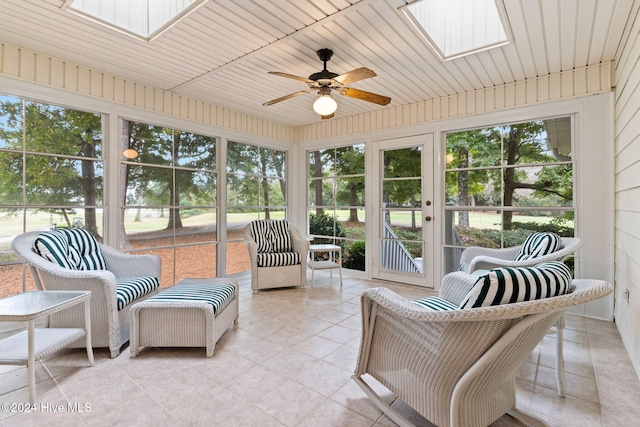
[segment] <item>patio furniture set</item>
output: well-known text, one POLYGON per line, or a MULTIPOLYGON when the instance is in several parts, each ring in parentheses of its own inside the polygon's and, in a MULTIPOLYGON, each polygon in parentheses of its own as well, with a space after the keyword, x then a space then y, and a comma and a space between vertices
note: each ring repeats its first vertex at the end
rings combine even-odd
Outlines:
MULTIPOLYGON (((463 252, 461 270, 444 276, 439 295, 412 302, 383 287, 365 290, 361 297, 362 330, 360 351, 353 379, 382 411, 400 425, 410 425, 378 395, 366 380, 373 377, 436 426, 488 425, 507 412, 534 425, 540 421, 515 409, 515 371, 554 324, 557 332, 556 371, 559 395, 564 396, 562 342, 563 314, 567 308, 603 297, 613 290, 605 281, 572 279, 571 272, 561 261, 579 248, 581 239, 562 239, 552 233, 533 233, 520 247, 485 252, 479 248, 468 248, 463 252)), ((0 320, 28 320, 28 334, 9 338, 28 342, 19 356, 7 355, 0 340, 0 363, 26 363, 31 379, 35 361, 65 347, 86 347, 90 366, 93 362, 92 347, 108 347, 112 357, 117 357, 123 344, 130 340, 130 357, 137 357, 142 347, 205 347, 207 357, 212 357, 216 341, 238 320, 239 293, 237 281, 229 278, 182 279, 175 286, 159 290, 161 260, 155 255, 129 255, 98 243, 88 230, 64 229, 21 234, 13 240, 13 249, 27 262, 39 291, 23 294, 0 301, 0 320), (48 328, 33 328, 35 318, 48 316, 48 328), (48 338, 42 333, 48 329, 52 331, 48 338)), ((342 287, 341 254, 340 246, 313 246, 285 221, 253 221, 242 230, 250 258, 252 291, 289 286, 306 286, 307 257, 311 249, 312 276, 318 268, 339 268, 342 287), (329 261, 319 263, 312 258, 315 251, 329 252, 329 261)), ((30 397, 35 400, 35 384, 30 380, 30 397)))

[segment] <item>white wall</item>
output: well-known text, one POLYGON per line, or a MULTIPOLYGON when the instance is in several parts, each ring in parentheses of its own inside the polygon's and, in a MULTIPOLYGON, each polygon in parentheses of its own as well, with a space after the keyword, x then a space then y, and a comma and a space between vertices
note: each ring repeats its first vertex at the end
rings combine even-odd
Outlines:
POLYGON ((616 282, 615 297, 616 301, 615 312, 616 323, 625 346, 629 354, 636 372, 640 374, 640 285, 640 93, 640 21, 638 17, 640 5, 636 2, 629 20, 632 24, 627 28, 616 58, 615 79, 615 219, 615 278, 616 282), (624 291, 629 290, 629 301, 624 300, 624 291))

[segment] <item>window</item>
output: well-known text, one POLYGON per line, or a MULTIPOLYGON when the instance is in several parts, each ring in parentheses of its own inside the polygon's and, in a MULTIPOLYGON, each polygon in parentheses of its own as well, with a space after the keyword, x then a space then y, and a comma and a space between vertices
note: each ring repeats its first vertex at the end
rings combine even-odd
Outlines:
POLYGON ((247 251, 242 238, 242 227, 253 220, 262 219, 287 219, 287 203, 286 156, 285 152, 237 142, 229 141, 227 147, 227 274, 250 270, 250 265, 247 251))
POLYGON ((183 278, 192 277, 216 277, 217 204, 216 138, 143 123, 125 121, 122 144, 120 205, 121 212, 121 249, 136 252, 157 253, 163 260, 161 286, 169 286, 183 278))
POLYGON ((507 17, 501 0, 419 0, 402 7, 402 10, 413 25, 442 60, 449 60, 507 44, 511 38, 507 17))
POLYGON ((76 14, 116 30, 148 40, 152 40, 166 30, 174 25, 205 2, 205 0, 105 0, 98 1, 91 0, 66 0, 63 7, 76 14))
POLYGON ((309 152, 308 199, 309 233, 315 244, 332 243, 343 247, 343 267, 365 271, 365 199, 365 148, 364 144, 342 147, 309 152))
POLYGON ((570 117, 564 117, 450 133, 446 134, 446 157, 445 256, 447 272, 458 269, 459 254, 462 248, 468 246, 478 246, 498 248, 520 245, 530 233, 537 231, 552 231, 562 236, 574 236, 573 168, 570 117))
POLYGON ((25 291, 36 290, 30 275, 23 279, 22 265, 10 246, 14 236, 27 231, 43 230, 59 228, 86 228, 101 242, 103 233, 103 205, 102 119, 100 115, 32 101, 0 95, 0 270, 3 280, 0 286, 0 298, 25 291))

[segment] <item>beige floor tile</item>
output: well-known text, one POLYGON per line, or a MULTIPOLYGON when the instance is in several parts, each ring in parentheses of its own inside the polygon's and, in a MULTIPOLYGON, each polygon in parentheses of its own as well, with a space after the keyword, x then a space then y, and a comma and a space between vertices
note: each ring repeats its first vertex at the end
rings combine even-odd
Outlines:
POLYGON ((309 414, 302 422, 296 425, 302 427, 317 427, 338 426, 361 427, 367 427, 371 425, 371 420, 344 406, 331 400, 327 400, 314 411, 309 414))
POLYGON ((332 340, 318 336, 310 336, 310 337, 294 346, 294 349, 301 352, 320 359, 325 357, 343 345, 332 340))
POLYGON ((287 426, 292 426, 296 425, 300 422, 310 413, 320 406, 327 399, 320 394, 298 383, 289 380, 275 389, 268 393, 255 403, 259 408, 287 426))
POLYGON ((567 427, 582 427, 601 426, 602 422, 600 408, 599 404, 570 396, 563 398, 559 397, 556 389, 549 389, 544 387, 536 386, 534 389, 530 407, 528 412, 537 417, 548 422, 547 419, 555 419, 563 425, 567 427))

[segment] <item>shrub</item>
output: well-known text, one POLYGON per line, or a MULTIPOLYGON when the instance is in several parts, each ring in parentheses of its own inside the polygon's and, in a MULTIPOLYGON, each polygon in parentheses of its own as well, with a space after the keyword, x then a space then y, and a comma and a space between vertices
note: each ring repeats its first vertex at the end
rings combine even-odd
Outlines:
POLYGON ((365 250, 366 250, 364 241, 356 241, 347 247, 343 262, 343 267, 346 268, 362 271, 365 271, 365 250))

